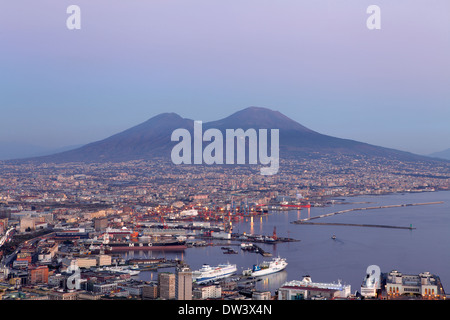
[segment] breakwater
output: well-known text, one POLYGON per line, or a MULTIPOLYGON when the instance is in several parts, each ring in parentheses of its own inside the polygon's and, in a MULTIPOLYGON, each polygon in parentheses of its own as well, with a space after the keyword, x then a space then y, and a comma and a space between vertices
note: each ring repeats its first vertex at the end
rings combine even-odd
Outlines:
POLYGON ((316 225, 323 225, 342 226, 346 226, 365 227, 388 228, 399 229, 405 229, 412 230, 417 228, 411 226, 410 227, 398 226, 384 225, 364 224, 360 224, 340 223, 330 223, 310 222, 303 221, 299 222, 297 221, 293 223, 299 224, 316 225))
POLYGON ((437 202, 415 203, 404 204, 390 205, 375 206, 371 207, 355 208, 343 210, 317 216, 311 217, 306 218, 295 221, 292 223, 300 224, 304 222, 316 219, 342 214, 350 212, 366 210, 382 209, 389 208, 401 207, 416 206, 427 205, 440 204, 444 203, 443 201, 439 201, 437 202))

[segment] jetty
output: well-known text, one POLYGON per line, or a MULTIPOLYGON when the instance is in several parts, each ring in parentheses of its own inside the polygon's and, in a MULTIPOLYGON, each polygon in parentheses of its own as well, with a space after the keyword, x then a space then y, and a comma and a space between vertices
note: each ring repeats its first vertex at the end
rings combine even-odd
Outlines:
POLYGON ((295 221, 294 223, 298 224, 317 225, 323 225, 342 226, 346 226, 365 227, 388 228, 399 229, 405 229, 412 230, 417 228, 411 226, 410 227, 398 226, 383 225, 365 224, 360 224, 340 223, 323 223, 317 222, 295 221))
POLYGON ((316 219, 332 216, 345 213, 356 211, 368 210, 381 209, 390 208, 403 207, 416 206, 427 205, 440 204, 444 203, 442 200, 438 202, 416 203, 405 204, 391 205, 387 205, 370 207, 356 208, 348 209, 321 215, 302 219, 292 222, 293 223, 300 224, 304 222, 316 219))
POLYGON ((264 250, 260 247, 256 245, 253 244, 253 245, 255 248, 255 252, 260 254, 265 257, 271 257, 272 255, 272 254, 264 250))

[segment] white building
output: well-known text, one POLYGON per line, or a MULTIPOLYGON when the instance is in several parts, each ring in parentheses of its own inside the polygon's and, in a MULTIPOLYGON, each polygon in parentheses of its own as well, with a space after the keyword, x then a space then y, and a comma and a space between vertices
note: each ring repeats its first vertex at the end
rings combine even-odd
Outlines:
POLYGON ((252 294, 252 300, 271 300, 271 292, 269 291, 254 291, 252 294))
POLYGON ((443 289, 440 283, 436 277, 428 272, 421 273, 418 275, 411 275, 403 274, 396 270, 394 270, 387 274, 386 281, 386 285, 385 289, 387 294, 390 298, 402 295, 421 295, 422 297, 435 298, 439 298, 443 296, 443 289))
POLYGON ((193 290, 193 299, 197 300, 212 299, 217 299, 221 298, 222 292, 222 288, 218 285, 209 285, 211 286, 206 286, 198 287, 193 290))
POLYGON ((344 285, 339 282, 337 283, 316 283, 312 282, 310 276, 305 276, 301 281, 295 280, 285 283, 279 288, 278 293, 278 300, 304 300, 317 299, 321 298, 326 299, 347 298, 351 293, 351 285, 344 285))

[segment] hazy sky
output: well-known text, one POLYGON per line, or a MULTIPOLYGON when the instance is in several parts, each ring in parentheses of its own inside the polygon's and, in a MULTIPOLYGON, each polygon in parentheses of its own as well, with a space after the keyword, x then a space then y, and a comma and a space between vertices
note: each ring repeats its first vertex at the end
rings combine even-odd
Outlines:
POLYGON ((23 142, 51 147, 86 143, 96 141, 140 123, 162 112, 171 111, 191 119, 207 121, 223 118, 238 110, 251 106, 259 106, 277 110, 315 131, 335 136, 423 154, 450 148, 450 0, 132 0, 0 0, 0 141, 23 142), (66 27, 67 7, 73 3, 81 7, 81 30, 70 30, 66 27), (368 6, 373 4, 381 7, 381 30, 369 30, 366 25, 368 6))

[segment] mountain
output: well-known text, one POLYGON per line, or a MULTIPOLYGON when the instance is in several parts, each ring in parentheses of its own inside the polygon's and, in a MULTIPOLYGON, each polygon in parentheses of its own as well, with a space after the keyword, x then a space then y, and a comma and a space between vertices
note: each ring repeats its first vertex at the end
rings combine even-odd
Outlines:
POLYGON ((284 128, 282 129, 304 133, 313 133, 315 132, 303 126, 297 122, 291 119, 279 112, 260 107, 249 107, 233 114, 223 119, 206 123, 203 127, 210 128, 226 129, 229 128, 241 128, 245 130, 249 128, 261 129, 284 128))
MULTIPOLYGON (((374 156, 405 161, 414 161, 433 160, 427 157, 387 148, 372 145, 352 140, 338 138, 322 134, 307 128, 277 111, 258 107, 249 107, 220 120, 203 123, 203 132, 209 128, 215 128, 221 130, 224 134, 226 129, 234 129, 241 128, 245 130, 249 128, 260 129, 280 129, 280 159, 293 157, 300 158, 313 158, 328 155, 374 156)), ((171 134, 175 129, 184 128, 190 131, 192 136, 194 120, 184 118, 174 113, 162 113, 136 126, 102 140, 85 145, 79 148, 47 156, 31 158, 25 161, 42 162, 116 162, 142 159, 163 158, 170 160, 171 149, 179 142, 171 142, 171 134)))
POLYGON ((148 159, 160 156, 170 156, 170 151, 168 154, 168 147, 172 131, 178 128, 187 128, 192 130, 193 126, 193 120, 185 119, 174 113, 163 113, 152 118, 138 125, 100 141, 93 142, 76 149, 47 156, 33 158, 28 160, 39 162, 107 162, 109 161, 116 162, 143 159, 148 159))
POLYGON ((280 158, 293 156, 307 158, 322 156, 328 154, 332 154, 361 155, 382 157, 407 161, 412 161, 429 160, 428 158, 407 152, 372 145, 348 139, 337 138, 319 133, 310 129, 287 117, 280 112, 258 107, 250 107, 233 114, 226 118, 204 124, 203 128, 216 128, 220 130, 224 133, 226 128, 241 128, 245 130, 249 128, 264 129, 280 128, 280 158))
POLYGON ((433 157, 443 159, 450 160, 450 148, 443 151, 433 153, 428 156, 433 157))

